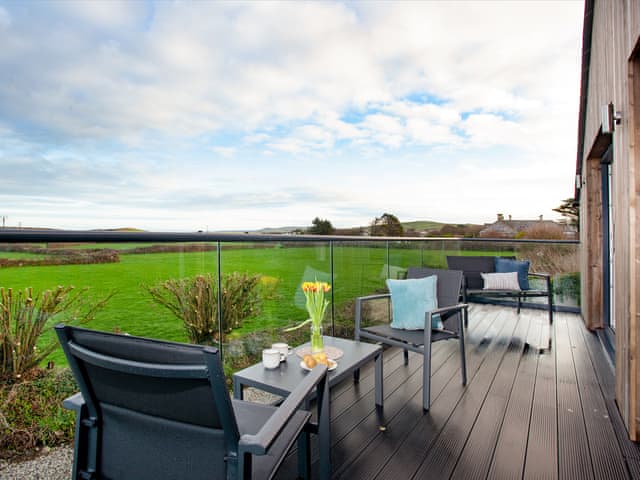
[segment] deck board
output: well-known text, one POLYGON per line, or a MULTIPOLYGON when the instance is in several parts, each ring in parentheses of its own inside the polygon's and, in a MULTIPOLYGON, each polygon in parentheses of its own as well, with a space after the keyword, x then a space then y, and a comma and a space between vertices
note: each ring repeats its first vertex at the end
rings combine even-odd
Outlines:
POLYGON ((517 323, 512 315, 506 315, 502 311, 500 320, 504 325, 478 369, 477 373, 467 387, 449 420, 440 433, 435 444, 429 451, 424 461, 413 478, 422 479, 434 474, 434 478, 449 478, 454 469, 467 441, 468 435, 478 417, 480 410, 499 369, 502 359, 516 340, 513 335, 517 323))
MULTIPOLYGON (((461 385, 459 352, 456 341, 437 342, 433 347, 431 411, 422 412, 422 358, 416 354, 410 354, 408 365, 404 365, 402 351, 393 347, 384 352, 384 408, 381 412, 374 407, 374 373, 372 365, 363 366, 359 384, 347 381, 332 390, 332 445, 333 479, 479 479, 565 478, 596 479, 640 478, 640 448, 628 440, 615 406, 612 372, 596 335, 585 329, 578 315, 559 312, 550 328, 545 312, 525 309, 518 316, 513 308, 473 304, 470 310, 469 327, 466 333, 468 380, 466 388, 461 385)), ((296 478, 296 451, 290 453, 277 476, 279 480, 296 478)), ((318 464, 316 439, 312 441, 313 478, 317 478, 318 464)))
MULTIPOLYGON (((620 434, 626 437, 618 440, 614 420, 622 421, 615 410, 611 416, 607 407, 607 397, 609 398, 613 409, 614 388, 613 375, 604 357, 598 356, 602 370, 601 375, 605 375, 606 381, 601 384, 598 378, 598 374, 590 354, 586 336, 597 342, 597 337, 583 329, 575 322, 566 322, 574 349, 574 359, 578 382, 580 388, 586 427, 594 473, 596 478, 628 478, 629 469, 625 468, 624 453, 625 449, 638 460, 639 451, 637 446, 628 440, 622 424, 618 426, 620 434), (611 449, 609 445, 618 443, 619 449, 611 449)), ((591 343, 595 356, 598 352, 603 353, 599 344, 591 343)), ((640 478, 637 474, 631 478, 640 478)))
MULTIPOLYGON (((393 411, 393 419, 389 423, 385 432, 378 435, 353 462, 337 473, 337 478, 373 478, 380 473, 392 477, 394 473, 387 471, 395 467, 395 463, 389 464, 389 460, 395 460, 400 466, 402 478, 410 464, 416 470, 426 450, 419 446, 428 440, 425 438, 415 438, 420 436, 420 423, 426 421, 430 423, 428 431, 435 431, 434 418, 447 415, 446 411, 452 411, 462 390, 459 378, 459 360, 457 356, 457 345, 453 342, 438 342, 433 346, 441 348, 447 347, 452 353, 449 361, 440 368, 432 370, 432 407, 429 415, 422 415, 422 382, 420 370, 414 378, 413 396, 405 398, 402 407, 397 413, 393 411), (404 443, 407 448, 401 448, 404 443)), ((492 324, 482 317, 468 332, 471 337, 484 338, 492 324)), ((467 352, 467 361, 469 381, 472 377, 472 366, 476 356, 481 356, 481 351, 486 351, 484 346, 476 352, 467 352)), ((387 407, 385 402, 385 412, 387 407)))
POLYGON ((518 366, 513 386, 510 392, 506 411, 501 425, 490 468, 488 478, 513 479, 521 479, 523 474, 532 406, 532 402, 538 361, 538 350, 535 346, 540 343, 542 325, 530 323, 529 329, 518 366))
POLYGON ((473 480, 486 478, 489 470, 505 415, 509 399, 516 376, 520 359, 525 346, 525 340, 530 326, 529 322, 519 322, 505 354, 501 360, 499 370, 484 401, 468 439, 451 477, 457 480, 473 480))
POLYGON ((559 478, 564 479, 578 478, 586 480, 593 479, 594 474, 585 424, 585 414, 578 385, 574 356, 574 345, 570 340, 566 318, 558 315, 556 321, 555 329, 556 335, 556 363, 557 397, 558 439, 558 462, 559 478))

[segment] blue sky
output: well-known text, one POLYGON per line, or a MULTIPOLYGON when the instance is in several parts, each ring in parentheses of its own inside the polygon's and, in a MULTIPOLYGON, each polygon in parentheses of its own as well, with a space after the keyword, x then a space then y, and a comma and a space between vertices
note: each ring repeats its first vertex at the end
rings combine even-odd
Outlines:
POLYGON ((328 218, 337 227, 364 225, 387 211, 404 221, 426 219, 450 222, 491 222, 498 212, 518 218, 557 217, 551 209, 573 194, 577 136, 580 54, 583 1, 353 2, 277 2, 87 1, 25 2, 0 0, 0 210, 9 225, 54 227, 70 229, 132 227, 158 231, 246 230, 270 226, 309 225, 314 217, 328 218))

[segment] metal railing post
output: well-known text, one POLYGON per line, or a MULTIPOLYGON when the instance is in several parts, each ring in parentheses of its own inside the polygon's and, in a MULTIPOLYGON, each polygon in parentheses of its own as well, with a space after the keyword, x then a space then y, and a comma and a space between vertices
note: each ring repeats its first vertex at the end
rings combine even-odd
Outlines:
POLYGON ((333 245, 334 247, 333 241, 329 241, 330 263, 331 291, 330 289, 331 295, 331 336, 334 336, 335 316, 335 299, 334 295, 335 289, 334 266, 334 252, 333 245))
POLYGON ((220 352, 220 356, 221 360, 224 360, 223 343, 223 330, 222 319, 223 315, 222 308, 222 286, 221 275, 222 271, 221 266, 221 243, 219 240, 217 243, 217 272, 218 294, 218 307, 217 311, 218 315, 218 328, 219 338, 218 347, 220 352))
POLYGON ((390 276, 390 251, 389 242, 388 240, 384 243, 386 243, 386 258, 387 274, 386 272, 387 280, 390 276))

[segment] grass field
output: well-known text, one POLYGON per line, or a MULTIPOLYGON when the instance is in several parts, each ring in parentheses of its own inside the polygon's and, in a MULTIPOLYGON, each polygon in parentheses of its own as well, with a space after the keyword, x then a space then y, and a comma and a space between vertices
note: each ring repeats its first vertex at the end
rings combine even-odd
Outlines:
POLYGON ((23 259, 34 260, 38 260, 45 259, 46 255, 35 254, 31 253, 15 252, 0 252, 0 258, 12 259, 18 259, 25 260, 23 259))
MULTIPOLYGON (((89 287, 88 298, 95 302, 112 292, 116 293, 91 323, 92 328, 108 331, 116 329, 132 334, 177 341, 187 341, 181 321, 153 302, 142 285, 153 285, 166 279, 190 277, 200 273, 217 273, 217 252, 121 254, 119 263, 101 264, 6 268, 0 270, 0 286, 18 289, 31 287, 39 291, 61 285, 72 285, 78 288, 89 287)), ((330 266, 330 251, 326 245, 284 247, 279 244, 262 244, 245 248, 223 248, 221 266, 223 273, 237 271, 264 275, 273 287, 272 295, 265 299, 261 313, 254 318, 249 318, 235 335, 258 330, 276 331, 306 318, 303 297, 299 287, 303 280, 329 280, 330 266)), ((335 310, 339 315, 342 306, 358 296, 383 289, 387 271, 386 265, 405 267, 412 265, 446 266, 445 255, 452 252, 414 248, 397 248, 389 250, 389 258, 385 247, 348 245, 334 247, 334 275, 333 290, 335 310)), ((64 363, 62 355, 58 350, 51 359, 57 363, 64 363)), ((7 256, 6 252, 0 252, 0 256, 7 256)))

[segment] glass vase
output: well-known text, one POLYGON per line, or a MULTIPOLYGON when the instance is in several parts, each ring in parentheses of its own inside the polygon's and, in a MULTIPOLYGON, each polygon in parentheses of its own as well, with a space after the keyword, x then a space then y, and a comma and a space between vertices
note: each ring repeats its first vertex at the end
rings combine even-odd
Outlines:
POLYGON ((314 353, 318 353, 323 351, 323 329, 322 325, 317 325, 311 324, 311 350, 312 354, 314 353))

